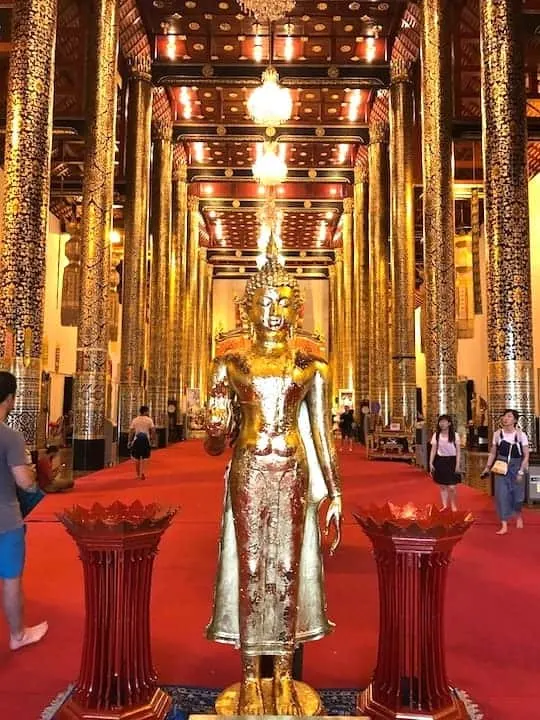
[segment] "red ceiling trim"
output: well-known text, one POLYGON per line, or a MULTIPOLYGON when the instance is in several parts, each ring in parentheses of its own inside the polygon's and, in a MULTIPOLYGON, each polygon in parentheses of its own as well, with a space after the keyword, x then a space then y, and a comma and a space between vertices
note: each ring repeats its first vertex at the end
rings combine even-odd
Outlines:
POLYGON ((126 60, 131 60, 138 59, 142 56, 147 60, 151 60, 151 46, 138 8, 135 0, 119 0, 118 10, 119 16, 119 40, 122 53, 126 60))
POLYGON ((421 34, 422 12, 420 6, 414 2, 409 2, 404 12, 400 29, 397 35, 392 49, 391 60, 400 60, 412 64, 418 59, 420 51, 421 41, 421 34))

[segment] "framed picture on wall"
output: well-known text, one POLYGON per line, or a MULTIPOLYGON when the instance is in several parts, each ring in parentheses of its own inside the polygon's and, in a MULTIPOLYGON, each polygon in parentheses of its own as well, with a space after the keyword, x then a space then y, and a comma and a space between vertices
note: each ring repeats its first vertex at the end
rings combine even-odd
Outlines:
POLYGON ((342 407, 347 406, 354 409, 354 390, 348 389, 340 389, 338 392, 339 406, 342 407))

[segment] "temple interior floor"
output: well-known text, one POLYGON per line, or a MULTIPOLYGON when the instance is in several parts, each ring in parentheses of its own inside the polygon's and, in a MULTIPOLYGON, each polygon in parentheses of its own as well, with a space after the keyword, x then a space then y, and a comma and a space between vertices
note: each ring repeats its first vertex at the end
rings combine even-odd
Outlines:
MULTIPOLYGON (((0 717, 35 720, 52 699, 77 677, 82 642, 84 613, 82 571, 75 546, 55 515, 70 504, 110 503, 117 499, 151 501, 180 506, 178 516, 164 536, 155 567, 152 602, 152 631, 154 660, 162 683, 220 687, 238 679, 239 661, 234 649, 208 642, 203 635, 211 607, 226 457, 206 457, 199 441, 189 441, 154 453, 146 482, 136 481, 131 462, 77 480, 75 491, 48 496, 32 515, 28 530, 28 553, 25 580, 28 622, 49 619, 50 633, 42 644, 13 654, 8 650, 5 624, 0 649, 0 717)), ((539 717, 538 656, 540 633, 537 611, 540 606, 540 513, 526 510, 524 531, 513 530, 507 537, 496 537, 497 522, 490 498, 474 488, 460 487, 460 505, 472 509, 478 522, 456 549, 449 579, 446 614, 448 671, 453 683, 470 694, 483 709, 486 720, 513 720, 517 717, 539 717)), ((316 687, 365 687, 374 666, 377 640, 378 600, 375 568, 367 541, 351 515, 358 506, 386 501, 426 503, 438 500, 437 489, 422 470, 399 463, 366 461, 359 445, 352 453, 340 453, 345 499, 344 541, 336 557, 325 560, 329 615, 337 626, 334 635, 305 647, 304 679, 316 687)))

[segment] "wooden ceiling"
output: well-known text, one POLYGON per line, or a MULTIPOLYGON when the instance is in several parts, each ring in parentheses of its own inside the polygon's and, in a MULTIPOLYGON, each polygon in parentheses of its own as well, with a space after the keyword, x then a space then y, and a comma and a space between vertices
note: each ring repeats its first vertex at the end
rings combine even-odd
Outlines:
MULTIPOLYGON (((126 78, 125 56, 144 52, 151 56, 153 83, 161 88, 156 109, 163 116, 170 112, 176 140, 185 149, 192 192, 201 196, 203 239, 217 253, 256 252, 257 212, 261 204, 260 190, 254 182, 250 171, 265 138, 265 129, 252 124, 247 114, 246 101, 270 60, 277 67, 282 85, 292 92, 293 117, 277 130, 275 138, 289 168, 288 179, 276 196, 283 211, 282 236, 287 252, 310 254, 330 251, 338 238, 342 199, 351 196, 354 165, 364 162, 370 113, 385 118, 387 99, 376 101, 376 91, 388 86, 390 56, 414 57, 419 47, 418 12, 409 1, 325 0, 310 2, 300 0, 288 17, 270 27, 243 15, 236 0, 119 0, 121 58, 119 74, 126 78)), ((80 199, 84 159, 86 65, 88 10, 87 0, 59 0, 59 9, 55 75, 52 201, 56 213, 72 213, 80 199)), ((478 0, 454 0, 454 9, 455 178, 465 182, 482 181, 482 166, 480 136, 480 60, 478 0)), ((530 174, 540 172, 540 0, 523 0, 526 17, 526 75, 530 129, 530 174)), ((118 106, 115 216, 121 225, 124 192, 125 122, 125 81, 119 88, 118 106)), ((0 10, 0 115, 5 115, 10 37, 10 3, 2 3, 0 10)), ((420 142, 417 135, 416 181, 421 182, 420 142)))

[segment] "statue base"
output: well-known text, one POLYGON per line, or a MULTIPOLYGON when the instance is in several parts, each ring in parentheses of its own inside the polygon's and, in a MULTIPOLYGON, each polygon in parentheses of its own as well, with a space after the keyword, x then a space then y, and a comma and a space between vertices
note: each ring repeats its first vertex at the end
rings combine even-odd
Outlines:
MULTIPOLYGON (((295 680, 294 682, 301 709, 300 716, 318 716, 322 715, 324 711, 320 697, 316 690, 315 690, 305 683, 295 680)), ((237 716, 240 691, 240 683, 235 683, 224 690, 216 700, 215 707, 217 715, 226 716, 237 716)), ((264 677, 261 681, 265 711, 265 715, 276 715, 273 698, 273 679, 264 677)))
POLYGON ((448 706, 430 712, 426 712, 412 709, 405 707, 401 709, 392 709, 384 706, 373 698, 372 687, 371 684, 367 689, 360 693, 358 697, 357 707, 358 713, 367 715, 373 720, 467 720, 469 716, 464 704, 455 696, 451 694, 448 706))
POLYGON ((68 700, 57 712, 55 716, 58 720, 165 720, 172 706, 172 701, 170 696, 158 687, 151 699, 146 703, 119 708, 109 708, 95 709, 86 707, 74 698, 68 700))

